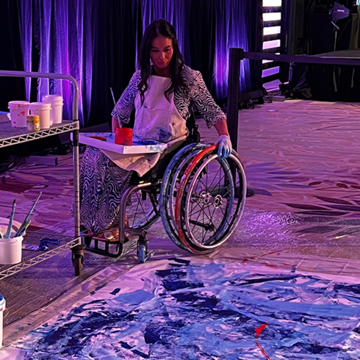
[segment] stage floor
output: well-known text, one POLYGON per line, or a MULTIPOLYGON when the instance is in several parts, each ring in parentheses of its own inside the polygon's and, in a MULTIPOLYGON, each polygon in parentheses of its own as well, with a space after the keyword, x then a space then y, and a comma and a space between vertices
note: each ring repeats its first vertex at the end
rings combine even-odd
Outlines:
MULTIPOLYGON (((0 351, 0 359, 19 353, 24 357, 32 353, 32 359, 44 359, 51 354, 64 354, 59 358, 69 358, 80 350, 84 355, 99 358, 170 358, 172 354, 179 354, 178 358, 237 359, 358 359, 360 355, 359 337, 360 293, 357 285, 360 266, 360 160, 359 156, 360 108, 358 103, 338 103, 293 100, 280 103, 265 104, 253 110, 240 110, 238 152, 243 160, 250 188, 255 189, 255 196, 248 199, 242 221, 233 237, 221 250, 210 258, 191 257, 171 244, 159 221, 149 233, 152 256, 146 265, 137 265, 134 254, 118 261, 86 253, 84 273, 80 279, 73 279, 70 252, 0 282, 0 288, 9 306, 5 315, 5 345, 14 344, 0 351), (91 333, 84 331, 88 324, 91 333), (107 316, 112 322, 106 323, 107 316)), ((0 210, 0 216, 8 216, 14 196, 18 201, 18 208, 27 208, 40 189, 46 197, 37 206, 32 224, 34 230, 49 226, 63 235, 72 231, 69 210, 72 199, 72 177, 71 156, 61 157, 58 167, 22 165, 3 175, 0 190, 4 206, 0 210)), ((201 121, 201 132, 205 141, 214 142, 217 138, 215 129, 208 130, 201 121)))

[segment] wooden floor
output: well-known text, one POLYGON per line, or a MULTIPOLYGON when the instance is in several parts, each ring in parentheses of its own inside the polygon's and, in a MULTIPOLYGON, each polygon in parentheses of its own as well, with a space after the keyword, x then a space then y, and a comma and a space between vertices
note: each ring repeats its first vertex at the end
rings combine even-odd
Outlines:
MULTIPOLYGON (((332 103, 295 100, 262 105, 252 110, 240 110, 239 115, 239 135, 238 152, 245 166, 249 187, 255 190, 255 196, 248 199, 242 220, 235 234, 224 247, 231 248, 246 248, 256 252, 279 250, 293 254, 316 255, 329 258, 360 259, 360 106, 356 104, 332 103)), ((17 199, 17 213, 14 219, 21 221, 39 192, 43 191, 43 195, 32 217, 32 230, 50 228, 60 234, 70 234, 73 230, 70 212, 73 196, 73 184, 71 155, 59 156, 59 165, 55 167, 40 165, 21 164, 1 176, 0 193, 2 204, 0 216, 8 217, 13 199, 17 199)), ((83 296, 96 286, 96 282, 84 290, 87 278, 96 277, 97 272, 114 264, 114 260, 86 252, 84 272, 80 278, 74 279, 70 251, 4 280, 0 281, 0 292, 6 299, 8 305, 4 320, 5 328, 31 313, 42 309, 62 295, 72 291, 74 299, 83 296)), ((153 226, 149 234, 151 248, 166 256, 183 255, 183 252, 170 243, 160 221, 153 226)), ((216 131, 208 128, 200 121, 203 140, 213 144, 217 138, 216 131)), ((135 256, 127 258, 124 264, 128 267, 135 266, 135 256)))

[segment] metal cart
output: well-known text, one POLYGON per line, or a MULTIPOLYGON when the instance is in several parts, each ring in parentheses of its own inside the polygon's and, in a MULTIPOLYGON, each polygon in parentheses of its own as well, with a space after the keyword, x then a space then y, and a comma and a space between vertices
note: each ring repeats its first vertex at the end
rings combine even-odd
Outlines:
MULTIPOLYGON (((78 98, 79 94, 77 81, 71 76, 64 74, 12 71, 0 70, 0 77, 10 77, 62 79, 70 81, 74 88, 74 94, 72 104, 72 120, 65 120, 60 124, 54 124, 48 129, 42 130, 35 132, 30 132, 23 128, 12 128, 10 124, 0 124, 0 148, 36 140, 72 131, 73 151, 74 181, 74 216, 75 226, 74 237, 57 236, 59 239, 59 245, 54 248, 39 255, 33 252, 24 256, 21 264, 11 265, 0 265, 0 280, 4 278, 45 260, 69 249, 72 251, 72 259, 75 270, 75 276, 81 275, 81 270, 84 259, 84 253, 85 245, 81 244, 80 229, 80 212, 79 189, 79 141, 78 98)), ((26 235, 26 239, 34 243, 43 235, 41 232, 34 232, 26 235)))

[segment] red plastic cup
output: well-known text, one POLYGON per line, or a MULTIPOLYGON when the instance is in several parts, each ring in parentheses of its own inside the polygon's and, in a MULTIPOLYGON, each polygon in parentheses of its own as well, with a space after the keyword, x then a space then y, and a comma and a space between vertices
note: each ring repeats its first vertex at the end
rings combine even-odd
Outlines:
POLYGON ((130 146, 132 145, 133 129, 129 128, 117 128, 115 132, 115 144, 130 146))

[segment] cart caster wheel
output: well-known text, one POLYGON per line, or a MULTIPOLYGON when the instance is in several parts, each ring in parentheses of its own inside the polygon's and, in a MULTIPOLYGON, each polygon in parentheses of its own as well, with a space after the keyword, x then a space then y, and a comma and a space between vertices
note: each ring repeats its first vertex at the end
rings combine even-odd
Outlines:
POLYGON ((80 276, 81 274, 82 267, 83 263, 83 256, 75 256, 73 260, 73 264, 75 272, 75 276, 80 276))
POLYGON ((73 264, 75 272, 75 276, 80 276, 81 274, 82 267, 84 262, 84 256, 79 254, 73 254, 72 259, 73 264))
POLYGON ((147 242, 145 238, 141 236, 138 241, 138 245, 137 252, 138 258, 140 263, 145 263, 147 258, 148 253, 147 250, 147 242))
POLYGON ((84 264, 84 251, 86 247, 86 245, 85 244, 81 244, 72 248, 72 260, 75 271, 75 276, 80 276, 81 274, 82 265, 84 264))

